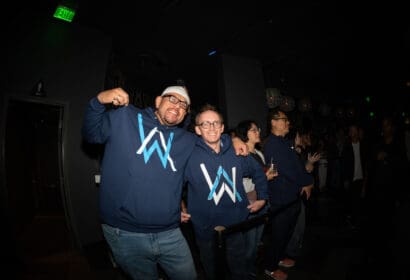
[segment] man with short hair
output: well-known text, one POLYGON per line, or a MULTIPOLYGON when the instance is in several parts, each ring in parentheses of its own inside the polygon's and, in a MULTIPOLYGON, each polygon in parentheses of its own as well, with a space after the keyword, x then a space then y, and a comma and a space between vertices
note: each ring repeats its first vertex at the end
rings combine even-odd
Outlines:
MULTIPOLYGON (((267 190, 267 179, 265 174, 257 161, 252 156, 244 157, 235 155, 229 135, 222 135, 224 129, 223 118, 214 106, 206 104, 199 112, 195 119, 195 132, 202 137, 197 143, 187 165, 185 176, 187 183, 188 211, 190 215, 202 264, 206 274, 206 279, 225 279, 225 275, 216 275, 215 234, 215 226, 221 226, 226 227, 246 221, 251 213, 256 213, 264 206, 268 197, 267 190), (249 176, 254 182, 257 195, 257 199, 250 204, 243 183, 243 176, 249 176)), ((226 258, 230 279, 247 279, 250 273, 245 256, 247 230, 243 232, 232 232, 226 236, 225 246, 226 258)))
POLYGON ((285 137, 289 132, 290 121, 284 112, 278 109, 274 109, 269 113, 269 117, 271 128, 271 133, 266 140, 263 148, 265 160, 275 163, 277 167, 278 175, 274 180, 268 182, 269 198, 271 214, 271 233, 270 244, 265 251, 265 274, 276 280, 287 280, 287 273, 278 268, 280 261, 286 258, 286 246, 292 235, 300 209, 300 204, 301 194, 307 192, 313 183, 313 177, 309 174, 301 163, 297 155, 292 148, 291 142, 285 137))

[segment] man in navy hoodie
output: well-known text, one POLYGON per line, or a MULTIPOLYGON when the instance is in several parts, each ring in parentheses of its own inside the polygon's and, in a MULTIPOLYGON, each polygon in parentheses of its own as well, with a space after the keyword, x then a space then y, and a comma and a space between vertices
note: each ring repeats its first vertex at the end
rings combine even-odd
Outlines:
POLYGON ((271 225, 270 242, 266 248, 264 257, 265 265, 265 274, 276 280, 287 280, 287 273, 278 268, 283 265, 279 262, 286 258, 286 247, 292 235, 300 210, 300 200, 303 194, 309 195, 313 182, 313 177, 308 172, 292 148, 292 143, 284 137, 289 133, 290 122, 284 111, 277 109, 273 109, 269 113, 271 132, 266 140, 263 148, 265 159, 277 165, 278 175, 275 180, 269 181, 269 197, 271 216, 271 225))
MULTIPOLYGON (((197 142, 193 152, 190 157, 185 172, 185 178, 188 182, 187 189, 187 205, 195 235, 195 239, 199 249, 200 258, 206 275, 206 279, 225 279, 225 275, 215 275, 215 226, 222 226, 227 227, 247 220, 249 214, 259 211, 265 204, 268 197, 266 176, 259 164, 253 157, 236 156, 229 136, 223 133, 224 128, 222 115, 212 105, 205 105, 199 112, 195 119, 195 132, 201 136, 201 140, 197 142), (243 176, 250 176, 255 184, 258 199, 250 204, 243 183, 243 176)), ((230 279, 247 279, 248 274, 245 256, 246 232, 228 233, 225 244, 227 263, 230 279)))
MULTIPOLYGON (((139 109, 129 103, 129 96, 123 89, 117 88, 103 91, 90 101, 85 114, 82 131, 84 139, 88 142, 105 144, 101 168, 100 199, 100 214, 104 236, 111 249, 117 264, 134 279, 158 279, 157 264, 161 266, 170 279, 197 279, 196 271, 189 247, 180 229, 181 213, 180 207, 184 169, 198 139, 195 135, 178 126, 184 119, 189 110, 190 100, 186 87, 172 86, 167 88, 155 100, 155 108, 139 109), (114 109, 107 109, 107 104, 112 104, 114 109)), ((238 149, 243 149, 244 143, 236 142, 238 149)))

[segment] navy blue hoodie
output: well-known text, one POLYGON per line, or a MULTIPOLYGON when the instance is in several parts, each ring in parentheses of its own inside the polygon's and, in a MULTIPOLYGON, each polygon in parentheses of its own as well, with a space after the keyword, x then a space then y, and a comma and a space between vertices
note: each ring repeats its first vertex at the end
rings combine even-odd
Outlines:
POLYGON ((210 240, 214 235, 214 227, 219 225, 223 226, 227 226, 242 222, 247 219, 250 211, 246 208, 249 204, 242 180, 244 176, 248 176, 252 178, 258 195, 258 199, 268 199, 266 176, 257 161, 251 156, 236 156, 232 145, 231 138, 225 134, 221 138, 221 148, 220 153, 216 153, 204 142, 202 138, 198 141, 186 167, 185 178, 188 182, 187 191, 188 202, 187 200, 188 213, 191 214, 191 218, 196 238, 204 240, 210 240))
POLYGON ((152 108, 138 109, 132 105, 106 111, 105 106, 99 102, 97 98, 93 98, 87 108, 82 130, 84 139, 91 143, 100 143, 105 144, 104 154, 101 167, 100 200, 100 216, 103 223, 129 231, 136 232, 159 232, 178 227, 180 222, 180 205, 183 183, 184 168, 198 138, 194 134, 176 126, 165 126, 160 124, 152 108))
POLYGON ((273 180, 269 181, 269 193, 271 205, 278 205, 282 206, 295 201, 300 198, 300 194, 302 187, 313 184, 313 177, 306 170, 304 165, 300 161, 296 153, 292 148, 291 142, 283 137, 270 134, 267 139, 263 148, 266 162, 271 162, 277 164, 278 176, 273 180))

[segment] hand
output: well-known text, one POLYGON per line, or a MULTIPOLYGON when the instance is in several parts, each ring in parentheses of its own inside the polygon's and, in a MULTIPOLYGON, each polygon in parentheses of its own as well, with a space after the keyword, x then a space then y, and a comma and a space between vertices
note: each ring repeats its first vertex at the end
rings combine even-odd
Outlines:
POLYGON ((237 137, 233 137, 232 140, 233 146, 235 150, 236 155, 238 155, 247 156, 249 153, 248 147, 241 139, 237 137))
POLYGON ((313 183, 312 185, 310 185, 302 187, 301 193, 299 194, 303 195, 304 192, 306 195, 306 199, 309 200, 309 198, 310 198, 313 187, 313 183))
POLYGON ((181 223, 187 223, 190 219, 191 215, 185 212, 181 212, 181 223))
POLYGON ((276 177, 278 176, 278 172, 276 168, 276 170, 272 170, 270 167, 265 173, 266 176, 268 181, 271 180, 275 179, 273 178, 276 177))
POLYGON ((312 153, 314 154, 308 153, 308 162, 312 164, 313 164, 319 160, 320 160, 321 156, 321 154, 319 153, 312 153))
POLYGON ((258 211, 266 204, 266 200, 257 200, 253 202, 248 205, 247 207, 251 213, 254 213, 258 211))
POLYGON ((129 96, 127 92, 126 92, 121 88, 115 88, 113 89, 112 89, 100 92, 97 96, 98 101, 102 104, 108 104, 112 103, 115 106, 128 106, 129 102, 129 96))

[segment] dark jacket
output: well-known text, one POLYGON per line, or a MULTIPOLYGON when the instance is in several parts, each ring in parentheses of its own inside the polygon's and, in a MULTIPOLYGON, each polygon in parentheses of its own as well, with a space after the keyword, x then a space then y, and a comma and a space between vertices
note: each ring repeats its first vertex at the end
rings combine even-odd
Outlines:
MULTIPOLYGON (((349 141, 345 143, 342 152, 342 167, 343 181, 346 182, 351 183, 353 180, 355 166, 353 146, 351 142, 349 141)), ((369 158, 369 153, 368 148, 364 141, 359 142, 360 148, 360 159, 363 175, 363 179, 365 179, 367 175, 368 162, 369 158)))
POLYGON ((291 142, 283 137, 277 136, 270 134, 264 146, 264 155, 267 162, 272 162, 277 164, 278 176, 268 182, 270 201, 271 205, 286 205, 299 199, 301 190, 302 187, 313 184, 313 177, 306 171, 305 167, 301 162, 296 153, 292 148, 291 142))
POLYGON ((184 179, 188 180, 187 193, 188 200, 187 205, 195 233, 196 238, 203 240, 209 240, 214 237, 214 227, 219 225, 224 227, 242 222, 247 219, 250 211, 246 208, 249 204, 245 190, 243 186, 243 176, 250 176, 255 184, 255 188, 258 194, 258 199, 268 199, 266 176, 259 164, 255 159, 250 156, 236 156, 232 144, 230 137, 227 135, 222 135, 221 140, 221 151, 216 153, 201 139, 197 144, 188 162, 184 179))

